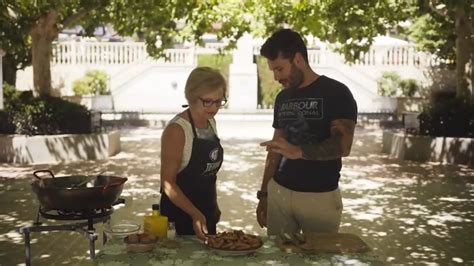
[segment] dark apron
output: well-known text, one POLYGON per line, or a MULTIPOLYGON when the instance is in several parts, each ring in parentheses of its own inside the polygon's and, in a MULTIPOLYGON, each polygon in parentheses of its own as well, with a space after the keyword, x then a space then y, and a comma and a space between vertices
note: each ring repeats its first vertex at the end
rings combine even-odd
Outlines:
MULTIPOLYGON (((223 159, 223 149, 218 138, 214 140, 198 139, 193 120, 190 112, 188 108, 188 113, 194 136, 191 155, 188 165, 178 173, 175 181, 184 194, 194 205, 198 209, 205 215, 207 222, 208 234, 216 234, 217 214, 216 175, 221 166, 223 159)), ((167 216, 170 222, 174 222, 176 227, 176 233, 179 235, 194 235, 195 233, 193 228, 192 219, 188 214, 172 203, 168 196, 162 190, 161 195, 161 214, 167 216)))

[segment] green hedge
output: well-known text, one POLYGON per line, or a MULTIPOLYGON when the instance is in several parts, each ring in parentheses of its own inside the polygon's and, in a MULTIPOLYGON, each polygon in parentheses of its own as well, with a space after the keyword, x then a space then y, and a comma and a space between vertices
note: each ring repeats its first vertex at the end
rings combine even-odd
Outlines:
POLYGON ((16 90, 10 86, 4 86, 5 106, 5 110, 0 113, 0 133, 9 134, 41 135, 62 134, 68 134, 91 133, 91 117, 90 113, 84 106, 77 104, 55 97, 33 97, 31 91, 21 92, 16 90))
POLYGON ((0 134, 12 134, 15 132, 15 128, 11 120, 9 113, 3 110, 0 110, 0 134))
POLYGON ((444 137, 465 137, 474 138, 474 104, 469 103, 469 100, 457 98, 455 91, 437 91, 432 93, 430 103, 419 116, 420 126, 420 134, 424 135, 444 137))
MULTIPOLYGON (((273 80, 273 73, 269 69, 265 58, 260 56, 256 56, 257 69, 258 73, 258 103, 265 106, 274 105, 274 100, 277 94, 281 90, 281 85, 277 82, 273 80)), ((220 55, 212 54, 204 55, 198 55, 198 66, 206 66, 214 68, 220 70, 221 72, 228 82, 229 78, 229 66, 232 62, 232 56, 228 54, 220 55)))
POLYGON ((90 70, 86 72, 84 77, 80 79, 75 80, 72 85, 73 92, 77 95, 105 95, 110 94, 108 87, 107 80, 108 82, 108 76, 107 72, 100 70, 90 70))
POLYGON ((413 97, 418 92, 420 92, 420 85, 417 80, 413 79, 402 79, 399 73, 395 71, 386 71, 382 73, 382 76, 377 80, 378 90, 378 94, 382 96, 394 97, 396 96, 413 97))

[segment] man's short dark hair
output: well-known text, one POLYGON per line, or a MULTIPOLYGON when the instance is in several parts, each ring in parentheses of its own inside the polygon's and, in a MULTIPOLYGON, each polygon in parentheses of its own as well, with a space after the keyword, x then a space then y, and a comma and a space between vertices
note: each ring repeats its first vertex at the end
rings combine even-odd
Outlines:
POLYGON ((300 34, 290 29, 280 29, 272 34, 261 47, 260 54, 266 58, 271 60, 275 60, 280 54, 283 58, 292 60, 297 52, 301 53, 305 61, 308 63, 308 57, 307 48, 300 34))

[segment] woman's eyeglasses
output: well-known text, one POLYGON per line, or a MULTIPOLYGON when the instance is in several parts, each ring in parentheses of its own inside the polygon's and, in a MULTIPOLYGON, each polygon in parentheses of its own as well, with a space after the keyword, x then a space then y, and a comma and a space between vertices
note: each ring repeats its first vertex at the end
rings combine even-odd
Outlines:
POLYGON ((214 104, 219 108, 223 106, 227 103, 227 99, 213 101, 213 100, 199 98, 201 101, 204 107, 210 107, 214 104))

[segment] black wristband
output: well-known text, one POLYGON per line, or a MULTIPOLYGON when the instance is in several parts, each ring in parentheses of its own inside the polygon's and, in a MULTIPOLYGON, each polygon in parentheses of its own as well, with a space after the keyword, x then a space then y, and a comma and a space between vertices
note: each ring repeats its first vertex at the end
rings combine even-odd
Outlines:
POLYGON ((261 200, 262 199, 267 197, 268 196, 268 192, 264 191, 259 191, 261 190, 257 191, 257 199, 261 200))

